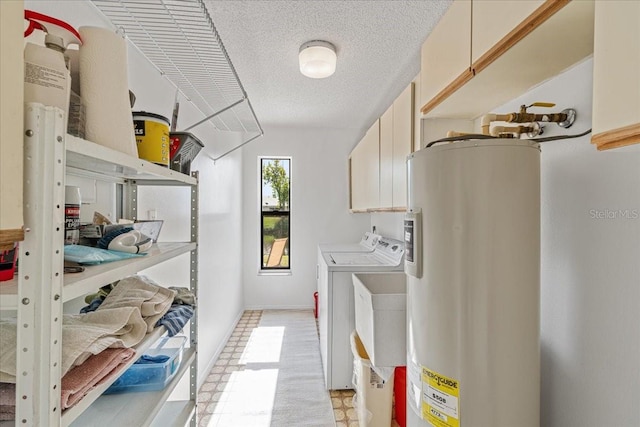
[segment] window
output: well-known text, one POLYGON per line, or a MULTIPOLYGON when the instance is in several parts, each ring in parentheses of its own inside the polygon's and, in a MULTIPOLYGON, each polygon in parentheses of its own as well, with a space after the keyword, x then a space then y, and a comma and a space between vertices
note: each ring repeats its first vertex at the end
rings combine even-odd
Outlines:
POLYGON ((273 271, 284 270, 289 270, 291 265, 290 238, 290 180, 291 158, 272 158, 260 158, 261 177, 260 181, 261 189, 261 270, 273 271))

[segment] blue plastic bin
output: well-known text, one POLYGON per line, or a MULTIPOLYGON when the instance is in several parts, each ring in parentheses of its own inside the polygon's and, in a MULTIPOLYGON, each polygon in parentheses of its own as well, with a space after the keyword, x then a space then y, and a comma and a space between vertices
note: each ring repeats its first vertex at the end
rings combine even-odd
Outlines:
POLYGON ((178 369, 182 360, 182 356, 186 341, 186 336, 162 337, 143 354, 153 356, 165 355, 170 358, 163 363, 143 364, 134 364, 126 371, 106 390, 104 394, 109 394, 133 392, 155 391, 164 389, 174 376, 178 369))

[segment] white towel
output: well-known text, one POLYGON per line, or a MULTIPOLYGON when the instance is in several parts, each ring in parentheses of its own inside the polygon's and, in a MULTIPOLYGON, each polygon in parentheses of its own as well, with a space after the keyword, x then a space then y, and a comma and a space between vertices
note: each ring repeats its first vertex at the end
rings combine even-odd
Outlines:
POLYGON ((97 354, 107 348, 132 347, 139 343, 146 335, 147 327, 138 309, 134 307, 119 307, 77 315, 63 315, 62 352, 62 375, 64 375, 73 367, 81 364, 92 355, 97 354))
POLYGON ((176 292, 160 286, 147 277, 135 275, 122 279, 118 283, 105 299, 96 311, 120 307, 135 307, 139 309, 145 322, 147 323, 147 331, 151 332, 154 328, 157 322, 170 308, 176 292))
MULTIPOLYGON (((81 364, 92 355, 97 354, 109 347, 116 348, 135 346, 143 339, 147 331, 147 326, 136 307, 122 307, 76 315, 63 315, 62 332, 61 375, 63 376, 73 367, 81 364)), ((0 382, 16 383, 16 367, 17 329, 15 319, 2 319, 0 323, 0 382)))

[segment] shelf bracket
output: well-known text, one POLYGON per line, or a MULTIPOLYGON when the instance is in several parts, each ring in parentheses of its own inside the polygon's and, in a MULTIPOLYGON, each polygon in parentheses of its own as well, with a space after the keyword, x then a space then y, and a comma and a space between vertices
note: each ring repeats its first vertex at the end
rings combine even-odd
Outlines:
POLYGON ((214 163, 219 160, 238 149, 251 142, 259 137, 264 135, 264 133, 261 129, 261 132, 258 134, 252 137, 246 141, 235 147, 229 150, 221 155, 217 157, 211 159, 215 162, 214 163))
POLYGON ((192 125, 182 130, 186 132, 205 122, 206 122, 220 114, 221 114, 226 111, 229 110, 247 100, 247 99, 248 98, 244 97, 239 100, 220 110, 206 117, 192 125))

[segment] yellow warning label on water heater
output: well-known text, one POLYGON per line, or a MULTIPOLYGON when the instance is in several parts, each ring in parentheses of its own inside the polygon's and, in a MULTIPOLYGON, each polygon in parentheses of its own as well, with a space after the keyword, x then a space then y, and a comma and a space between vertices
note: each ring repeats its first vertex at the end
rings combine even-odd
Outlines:
POLYGON ((433 427, 460 427, 459 404, 459 382, 452 378, 447 377, 422 366, 422 418, 429 422, 433 427))

